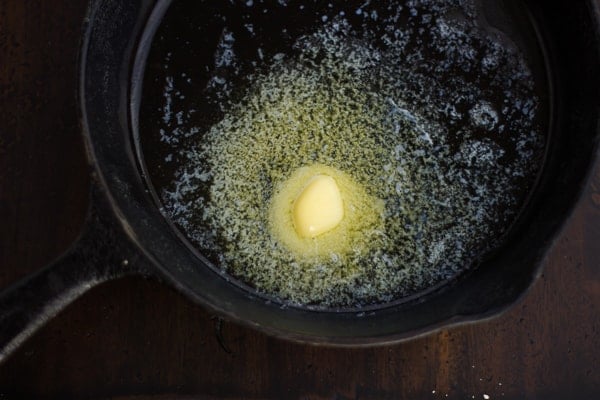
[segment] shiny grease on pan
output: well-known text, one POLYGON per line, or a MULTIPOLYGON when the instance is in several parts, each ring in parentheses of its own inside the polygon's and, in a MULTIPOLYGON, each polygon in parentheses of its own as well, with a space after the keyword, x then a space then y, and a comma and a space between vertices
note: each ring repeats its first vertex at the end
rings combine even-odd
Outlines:
POLYGON ((480 6, 471 1, 351 1, 339 2, 305 1, 239 1, 201 2, 181 0, 173 3, 157 32, 147 64, 140 115, 140 140, 151 182, 162 203, 163 212, 204 256, 230 275, 261 292, 287 304, 345 307, 384 303, 415 294, 460 275, 496 246, 517 216, 535 182, 543 158, 547 127, 547 98, 540 50, 528 34, 509 36, 488 24, 480 6), (268 228, 270 201, 279 186, 299 168, 323 164, 345 172, 384 204, 380 222, 365 230, 348 251, 331 253, 326 257, 305 257, 286 248, 268 228))

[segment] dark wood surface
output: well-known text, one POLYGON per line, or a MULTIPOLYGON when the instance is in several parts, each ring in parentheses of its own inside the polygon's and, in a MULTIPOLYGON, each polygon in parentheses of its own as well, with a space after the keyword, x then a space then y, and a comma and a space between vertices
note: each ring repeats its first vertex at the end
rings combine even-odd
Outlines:
MULTIPOLYGON (((479 399, 600 399, 600 168, 599 164, 582 200, 544 261, 544 274, 520 302, 502 316, 467 326, 456 327, 400 344, 370 349, 317 348, 278 340, 225 321, 217 334, 218 319, 158 282, 135 278, 106 283, 88 292, 38 332, 0 366, 0 398, 177 398, 280 399, 479 399)), ((86 162, 78 130, 75 94, 80 25, 85 9, 85 1, 42 1, 0 0, 0 289, 49 263, 72 243, 83 225, 87 202, 88 181, 86 162)))

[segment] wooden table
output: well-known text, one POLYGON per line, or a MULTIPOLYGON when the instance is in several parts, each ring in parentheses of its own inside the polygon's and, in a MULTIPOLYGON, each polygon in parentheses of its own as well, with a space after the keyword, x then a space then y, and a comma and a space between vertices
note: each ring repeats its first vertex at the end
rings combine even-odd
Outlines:
MULTIPOLYGON (((39 331, 0 367, 0 398, 156 398, 165 399, 173 397, 245 399, 559 399, 600 399, 600 164, 586 192, 545 261, 544 273, 522 300, 501 317, 467 326, 456 327, 397 345, 366 349, 318 348, 281 341, 225 321, 221 327, 222 341, 217 340, 215 317, 158 282, 133 278, 107 283, 90 291, 39 331)), ((0 289, 36 270, 60 255, 79 234, 87 206, 88 172, 77 123, 76 88, 77 51, 84 1, 1 0, 0 4, 0 289)))

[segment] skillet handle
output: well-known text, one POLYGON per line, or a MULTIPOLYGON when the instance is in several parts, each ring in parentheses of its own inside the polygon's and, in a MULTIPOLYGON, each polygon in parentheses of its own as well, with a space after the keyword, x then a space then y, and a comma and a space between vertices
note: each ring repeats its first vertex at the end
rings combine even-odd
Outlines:
POLYGON ((108 200, 97 182, 92 182, 88 214, 82 234, 75 244, 61 258, 34 274, 12 285, 0 293, 0 363, 4 361, 9 355, 38 329, 83 293, 101 282, 131 274, 142 273, 145 265, 142 253, 128 235, 110 207, 108 200))

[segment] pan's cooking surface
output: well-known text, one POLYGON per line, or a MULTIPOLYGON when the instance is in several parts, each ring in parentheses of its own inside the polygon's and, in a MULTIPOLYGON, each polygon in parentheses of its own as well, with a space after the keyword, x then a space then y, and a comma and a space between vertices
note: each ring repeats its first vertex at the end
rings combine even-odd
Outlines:
POLYGON ((523 8, 497 8, 494 12, 468 1, 353 1, 203 2, 182 0, 174 2, 159 27, 147 63, 140 114, 140 140, 149 177, 167 215, 198 250, 220 268, 263 293, 292 303, 334 306, 380 303, 412 295, 456 277, 498 244, 515 219, 535 181, 543 157, 547 116, 546 76, 531 26, 523 18, 523 8), (286 180, 301 168, 317 165, 342 171, 364 188, 367 196, 383 203, 382 210, 353 237, 349 246, 324 257, 305 257, 290 250, 269 227, 272 201, 286 180), (502 25, 513 17, 514 25, 502 25))

